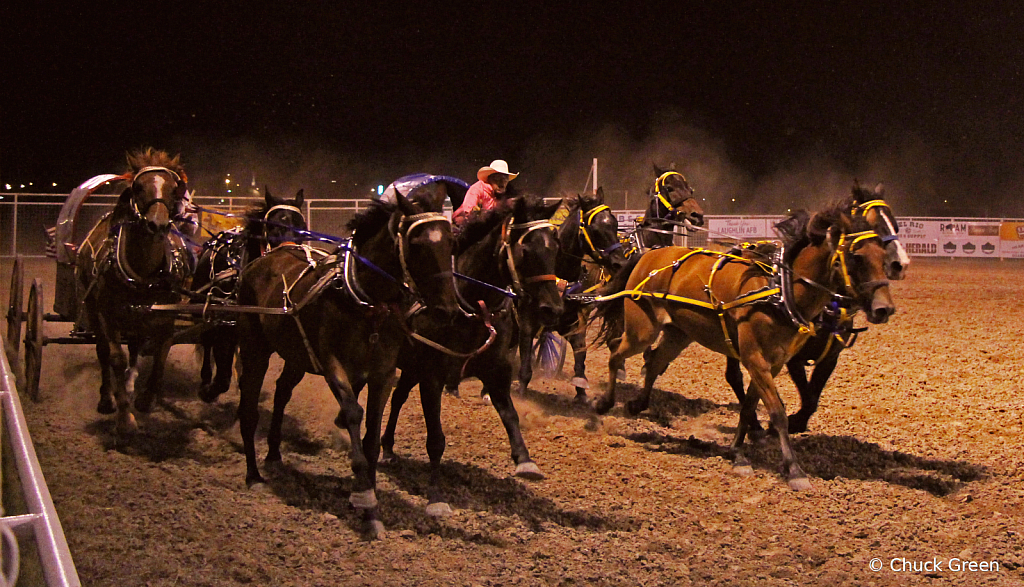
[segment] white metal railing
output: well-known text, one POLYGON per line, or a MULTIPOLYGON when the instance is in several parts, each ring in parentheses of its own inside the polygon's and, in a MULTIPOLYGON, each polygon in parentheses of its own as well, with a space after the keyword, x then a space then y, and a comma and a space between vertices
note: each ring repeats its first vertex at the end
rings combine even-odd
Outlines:
POLYGON ((0 517, 0 548, 2 564, 0 568, 0 587, 15 586, 19 568, 26 566, 20 559, 18 541, 34 540, 44 578, 48 587, 76 587, 81 585, 58 517, 36 455, 23 414, 14 378, 5 353, 0 352, 0 400, 3 416, 3 442, 8 444, 4 453, 13 455, 13 468, 5 460, 3 470, 5 476, 17 472, 27 513, 0 517))

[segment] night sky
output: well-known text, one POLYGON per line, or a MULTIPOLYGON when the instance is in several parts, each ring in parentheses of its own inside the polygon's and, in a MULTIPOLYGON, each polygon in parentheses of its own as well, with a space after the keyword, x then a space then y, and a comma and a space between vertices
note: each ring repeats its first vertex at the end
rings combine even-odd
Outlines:
POLYGON ((0 9, 3 90, 0 114, 0 185, 34 182, 34 191, 65 191, 95 174, 124 171, 124 151, 149 145, 180 154, 200 195, 222 192, 226 173, 283 194, 305 187, 307 197, 364 197, 374 185, 420 170, 472 179, 477 168, 498 157, 508 160, 523 188, 549 195, 584 189, 592 158, 599 158, 599 183, 613 194, 613 207, 636 206, 654 176, 650 166, 675 164, 694 184, 709 213, 784 213, 788 207, 813 207, 846 194, 854 180, 886 183, 888 200, 900 215, 1024 216, 1023 19, 1017 3, 865 2, 817 3, 676 3, 638 8, 632 3, 559 7, 553 3, 461 3, 442 10, 406 3, 295 2, 272 10, 241 2, 209 2, 194 10, 177 5, 41 4, 5 2, 0 9))

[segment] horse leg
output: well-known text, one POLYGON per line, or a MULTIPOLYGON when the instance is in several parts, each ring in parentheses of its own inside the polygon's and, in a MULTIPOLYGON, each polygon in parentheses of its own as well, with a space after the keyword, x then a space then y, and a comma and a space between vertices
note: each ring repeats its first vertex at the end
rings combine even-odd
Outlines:
POLYGON ((380 455, 382 417, 391 390, 390 385, 395 372, 393 368, 389 372, 377 374, 368 381, 368 393, 366 401, 365 420, 365 434, 362 440, 362 447, 367 466, 366 471, 367 480, 370 486, 370 490, 374 492, 373 507, 364 508, 364 520, 370 537, 376 539, 384 539, 385 529, 380 519, 375 495, 377 462, 380 455))
POLYGON ((648 348, 657 340, 661 328, 656 324, 633 302, 625 299, 624 320, 625 326, 623 334, 614 351, 610 353, 608 364, 609 372, 607 390, 595 403, 594 407, 597 414, 605 414, 615 405, 615 392, 617 373, 624 368, 626 359, 639 353, 648 348))
POLYGON ((573 351, 574 363, 574 376, 571 382, 575 386, 576 394, 574 401, 581 404, 586 404, 587 400, 586 389, 590 386, 586 377, 585 366, 587 353, 586 346, 586 333, 585 328, 581 327, 566 335, 566 337, 573 351))
MULTIPOLYGON (((774 377, 782 367, 773 368, 759 352, 749 352, 743 358, 751 378, 752 387, 756 389, 770 415, 771 424, 778 433, 783 460, 782 469, 792 490, 806 490, 811 488, 809 481, 799 465, 793 452, 788 429, 788 420, 783 403, 774 384, 774 377)), ((751 404, 756 408, 756 399, 748 396, 744 405, 744 413, 751 404)), ((748 414, 741 414, 740 431, 745 428, 744 417, 748 414)), ((738 431, 737 438, 742 442, 738 431)))
POLYGON ((626 403, 627 410, 630 415, 635 416, 648 408, 652 388, 657 378, 664 373, 670 363, 692 342, 691 338, 677 328, 666 327, 661 342, 650 354, 646 360, 645 382, 640 397, 626 403))
POLYGON ((274 399, 274 408, 268 434, 268 452, 264 463, 279 463, 282 459, 280 451, 284 411, 292 396, 293 391, 305 375, 305 370, 293 362, 286 362, 276 383, 274 399))
POLYGON ((817 410, 822 392, 836 366, 842 347, 835 351, 830 353, 815 364, 810 380, 808 383, 802 362, 797 368, 803 377, 803 384, 797 381, 793 363, 798 361, 793 360, 787 365, 792 378, 800 394, 801 406, 799 410, 788 418, 788 424, 789 433, 794 434, 806 432, 809 419, 817 410))
POLYGON ((239 380, 240 395, 238 409, 238 415, 247 468, 246 479, 246 487, 265 482, 258 469, 255 447, 255 435, 259 420, 259 400, 262 386, 272 352, 264 345, 254 340, 250 345, 243 345, 240 359, 242 370, 239 380))
POLYGON ((219 396, 228 391, 230 385, 235 352, 238 345, 238 335, 236 327, 221 325, 204 334, 204 370, 213 371, 208 365, 212 356, 216 366, 215 375, 208 373, 203 376, 203 385, 200 390, 199 398, 208 403, 214 403, 219 396))
POLYGON ((200 371, 200 389, 197 395, 206 402, 206 399, 213 376, 213 350, 214 338, 213 334, 217 331, 218 327, 213 327, 201 334, 199 346, 202 352, 202 363, 200 371))
MULTIPOLYGON (((432 517, 442 517, 452 514, 452 510, 447 501, 441 489, 441 462, 446 446, 446 442, 441 419, 442 388, 443 382, 440 377, 427 377, 419 385, 423 414, 427 430, 427 441, 426 446, 430 464, 430 477, 427 495, 428 499, 426 513, 432 517)), ((391 409, 394 414, 394 402, 391 409)))
MULTIPOLYGON (((388 464, 395 462, 397 458, 394 452, 395 433, 401 409, 406 401, 412 388, 417 383, 416 368, 403 369, 399 380, 391 395, 391 406, 388 421, 381 439, 382 451, 381 463, 388 464)), ((421 398, 423 395, 423 382, 420 382, 420 388, 421 398)), ((429 444, 429 421, 428 423, 428 446, 429 444)))
MULTIPOLYGON (((134 405, 139 412, 147 413, 151 411, 154 399, 160 394, 168 355, 172 344, 172 332, 168 331, 160 335, 161 341, 153 356, 153 362, 151 372, 146 386, 141 392, 136 394, 134 405)), ((130 372, 132 380, 137 374, 137 350, 131 353, 135 358, 130 362, 131 366, 130 372)))
POLYGON ((512 401, 510 392, 512 367, 508 360, 498 360, 496 364, 490 366, 486 374, 481 374, 485 393, 491 397, 492 404, 500 417, 509 439, 512 459, 516 465, 515 475, 526 479, 537 480, 543 479, 544 475, 536 464, 530 459, 529 452, 521 432, 518 414, 512 401))
POLYGON ((742 446, 748 430, 750 420, 756 420, 756 409, 760 399, 753 387, 753 380, 751 386, 741 402, 740 414, 736 434, 729 450, 733 460, 733 472, 742 476, 748 476, 753 474, 753 470, 749 461, 742 452, 742 446))
MULTIPOLYGON (((107 415, 115 413, 116 411, 112 389, 111 372, 111 343, 97 331, 96 342, 96 350, 97 356, 101 369, 101 377, 100 398, 97 407, 97 412, 101 414, 107 415)), ((90 318, 92 324, 96 324, 98 320, 90 318)))
POLYGON ((537 331, 532 325, 528 318, 524 317, 524 321, 519 332, 519 350, 520 362, 517 394, 521 397, 525 396, 529 384, 532 379, 533 371, 533 340, 543 340, 542 335, 534 338, 533 333, 537 331))
MULTIPOLYGON (((737 398, 742 410, 746 395, 743 389, 743 376, 739 359, 731 357, 727 357, 727 361, 725 377, 737 398)), ((748 431, 752 439, 757 438, 762 438, 764 434, 764 430, 757 419, 756 409, 747 416, 750 418, 747 422, 748 431)))

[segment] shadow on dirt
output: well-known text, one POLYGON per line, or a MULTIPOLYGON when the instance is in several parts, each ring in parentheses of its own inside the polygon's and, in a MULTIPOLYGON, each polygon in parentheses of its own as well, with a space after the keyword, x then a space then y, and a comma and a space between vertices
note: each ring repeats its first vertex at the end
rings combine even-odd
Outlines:
MULTIPOLYGON (((877 444, 865 442, 849 436, 830 436, 818 434, 794 436, 793 442, 800 464, 808 475, 828 480, 840 477, 849 479, 882 481, 928 492, 940 497, 955 493, 967 483, 987 477, 987 467, 962 461, 928 459, 895 451, 882 450, 877 444)), ((729 458, 727 446, 690 437, 685 439, 666 434, 648 432, 625 435, 630 440, 643 444, 648 450, 706 458, 720 457, 729 458)), ((760 442, 746 445, 744 453, 755 468, 775 473, 779 471, 781 456, 777 440, 772 436, 760 442)))
MULTIPOLYGON (((653 388, 651 395, 649 408, 637 416, 665 427, 671 426, 673 420, 682 417, 693 418, 722 409, 732 410, 738 413, 740 407, 737 403, 719 404, 704 398, 688 398, 678 393, 653 388)), ((594 413, 592 406, 575 403, 574 399, 557 393, 546 393, 532 388, 527 390, 523 398, 539 405, 549 414, 587 420, 593 417, 594 413)), ((609 414, 616 416, 631 417, 626 410, 625 403, 640 396, 641 387, 620 381, 616 388, 616 405, 609 414)), ((588 401, 592 403, 604 391, 599 391, 596 386, 588 391, 588 401)))
MULTIPOLYGON (((563 509, 548 499, 536 497, 525 482, 512 478, 500 478, 476 466, 444 462, 442 490, 453 509, 467 511, 482 511, 501 516, 516 518, 535 532, 542 532, 551 525, 598 531, 636 531, 641 522, 624 515, 604 515, 590 511, 563 509)), ((402 458, 395 463, 378 467, 378 480, 385 478, 403 491, 424 498, 420 503, 413 503, 399 492, 377 489, 381 518, 390 531, 413 530, 420 534, 436 534, 445 538, 504 547, 508 545, 508 538, 498 532, 508 527, 507 523, 489 521, 485 527, 482 521, 477 528, 469 521, 470 529, 456 527, 445 520, 429 517, 424 510, 429 477, 429 463, 402 458)), ((353 480, 351 475, 315 474, 299 470, 286 463, 266 468, 264 472, 269 488, 286 504, 296 507, 320 509, 338 516, 358 532, 362 530, 362 520, 348 502, 353 480)))

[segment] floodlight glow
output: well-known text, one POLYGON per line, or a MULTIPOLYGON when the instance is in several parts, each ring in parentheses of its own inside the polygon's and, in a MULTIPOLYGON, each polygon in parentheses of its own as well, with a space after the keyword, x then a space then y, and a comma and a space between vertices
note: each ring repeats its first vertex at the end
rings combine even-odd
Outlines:
POLYGON ((12 189, 11 185, 9 184, 5 184, 5 189, 9 190, 12 189))
POLYGON ((377 188, 377 193, 378 195, 382 195, 384 190, 384 186, 382 185, 378 185, 377 188))

